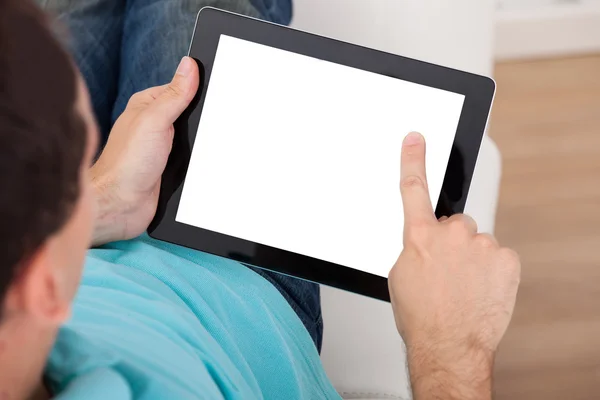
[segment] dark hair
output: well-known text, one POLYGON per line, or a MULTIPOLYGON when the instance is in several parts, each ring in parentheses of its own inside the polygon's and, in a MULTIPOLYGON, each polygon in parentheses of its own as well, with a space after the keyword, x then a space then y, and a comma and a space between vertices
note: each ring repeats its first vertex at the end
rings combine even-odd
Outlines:
POLYGON ((0 307, 11 283, 20 269, 41 245, 64 225, 70 215, 79 195, 79 172, 86 144, 86 126, 75 107, 77 96, 77 79, 75 69, 68 56, 53 36, 43 12, 29 0, 0 0, 0 307))

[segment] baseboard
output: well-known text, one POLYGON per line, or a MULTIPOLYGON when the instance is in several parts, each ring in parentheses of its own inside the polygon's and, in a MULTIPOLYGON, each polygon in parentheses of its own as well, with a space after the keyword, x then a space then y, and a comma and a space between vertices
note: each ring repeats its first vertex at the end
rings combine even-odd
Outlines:
POLYGON ((564 4, 529 10, 514 11, 508 10, 498 10, 496 24, 495 53, 497 60, 505 60, 525 58, 552 57, 589 53, 600 52, 600 3, 596 2, 595 4, 564 4))

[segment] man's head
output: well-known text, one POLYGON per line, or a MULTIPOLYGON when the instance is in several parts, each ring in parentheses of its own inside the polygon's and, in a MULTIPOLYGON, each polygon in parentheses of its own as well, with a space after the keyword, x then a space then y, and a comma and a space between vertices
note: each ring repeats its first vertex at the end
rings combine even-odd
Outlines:
MULTIPOLYGON (((0 300, 0 368, 4 374, 7 370, 5 363, 26 363, 20 369, 42 368, 48 348, 52 345, 58 326, 66 319, 79 282, 84 256, 90 240, 93 217, 92 195, 87 171, 96 150, 97 135, 86 88, 69 58, 52 36, 44 15, 28 0, 0 0, 0 300), (26 354, 28 348, 19 348, 25 359, 6 360, 14 354, 15 346, 32 346, 31 351, 42 352, 39 360, 26 354)), ((15 386, 21 377, 15 372, 15 386)), ((0 387, 0 398, 4 388, 0 387)))

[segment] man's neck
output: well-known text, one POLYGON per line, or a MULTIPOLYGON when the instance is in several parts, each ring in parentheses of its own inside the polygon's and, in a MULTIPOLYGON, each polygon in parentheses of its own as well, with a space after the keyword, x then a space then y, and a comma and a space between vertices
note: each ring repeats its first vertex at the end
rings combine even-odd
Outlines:
POLYGON ((48 392, 41 383, 41 376, 49 352, 56 336, 56 332, 48 332, 29 323, 25 319, 13 318, 9 317, 0 323, 0 371, 0 400, 7 400, 33 399, 38 400, 49 398, 48 392))
POLYGON ((41 380, 40 382, 35 390, 29 398, 28 400, 49 400, 51 397, 49 392, 46 387, 41 380))

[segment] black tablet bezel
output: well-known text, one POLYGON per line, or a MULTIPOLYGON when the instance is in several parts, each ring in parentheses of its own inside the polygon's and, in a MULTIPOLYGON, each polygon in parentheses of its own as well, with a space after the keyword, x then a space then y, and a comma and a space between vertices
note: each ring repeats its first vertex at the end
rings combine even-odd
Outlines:
POLYGON ((152 237, 239 261, 245 264, 267 269, 387 301, 389 296, 386 278, 313 258, 177 222, 175 218, 190 157, 198 126, 220 35, 226 35, 360 69, 465 95, 465 100, 436 212, 439 217, 463 212, 483 135, 486 127, 496 86, 492 79, 339 41, 208 7, 199 12, 189 54, 198 63, 201 73, 200 88, 192 104, 176 122, 173 149, 164 173, 157 213, 148 230, 152 237))

